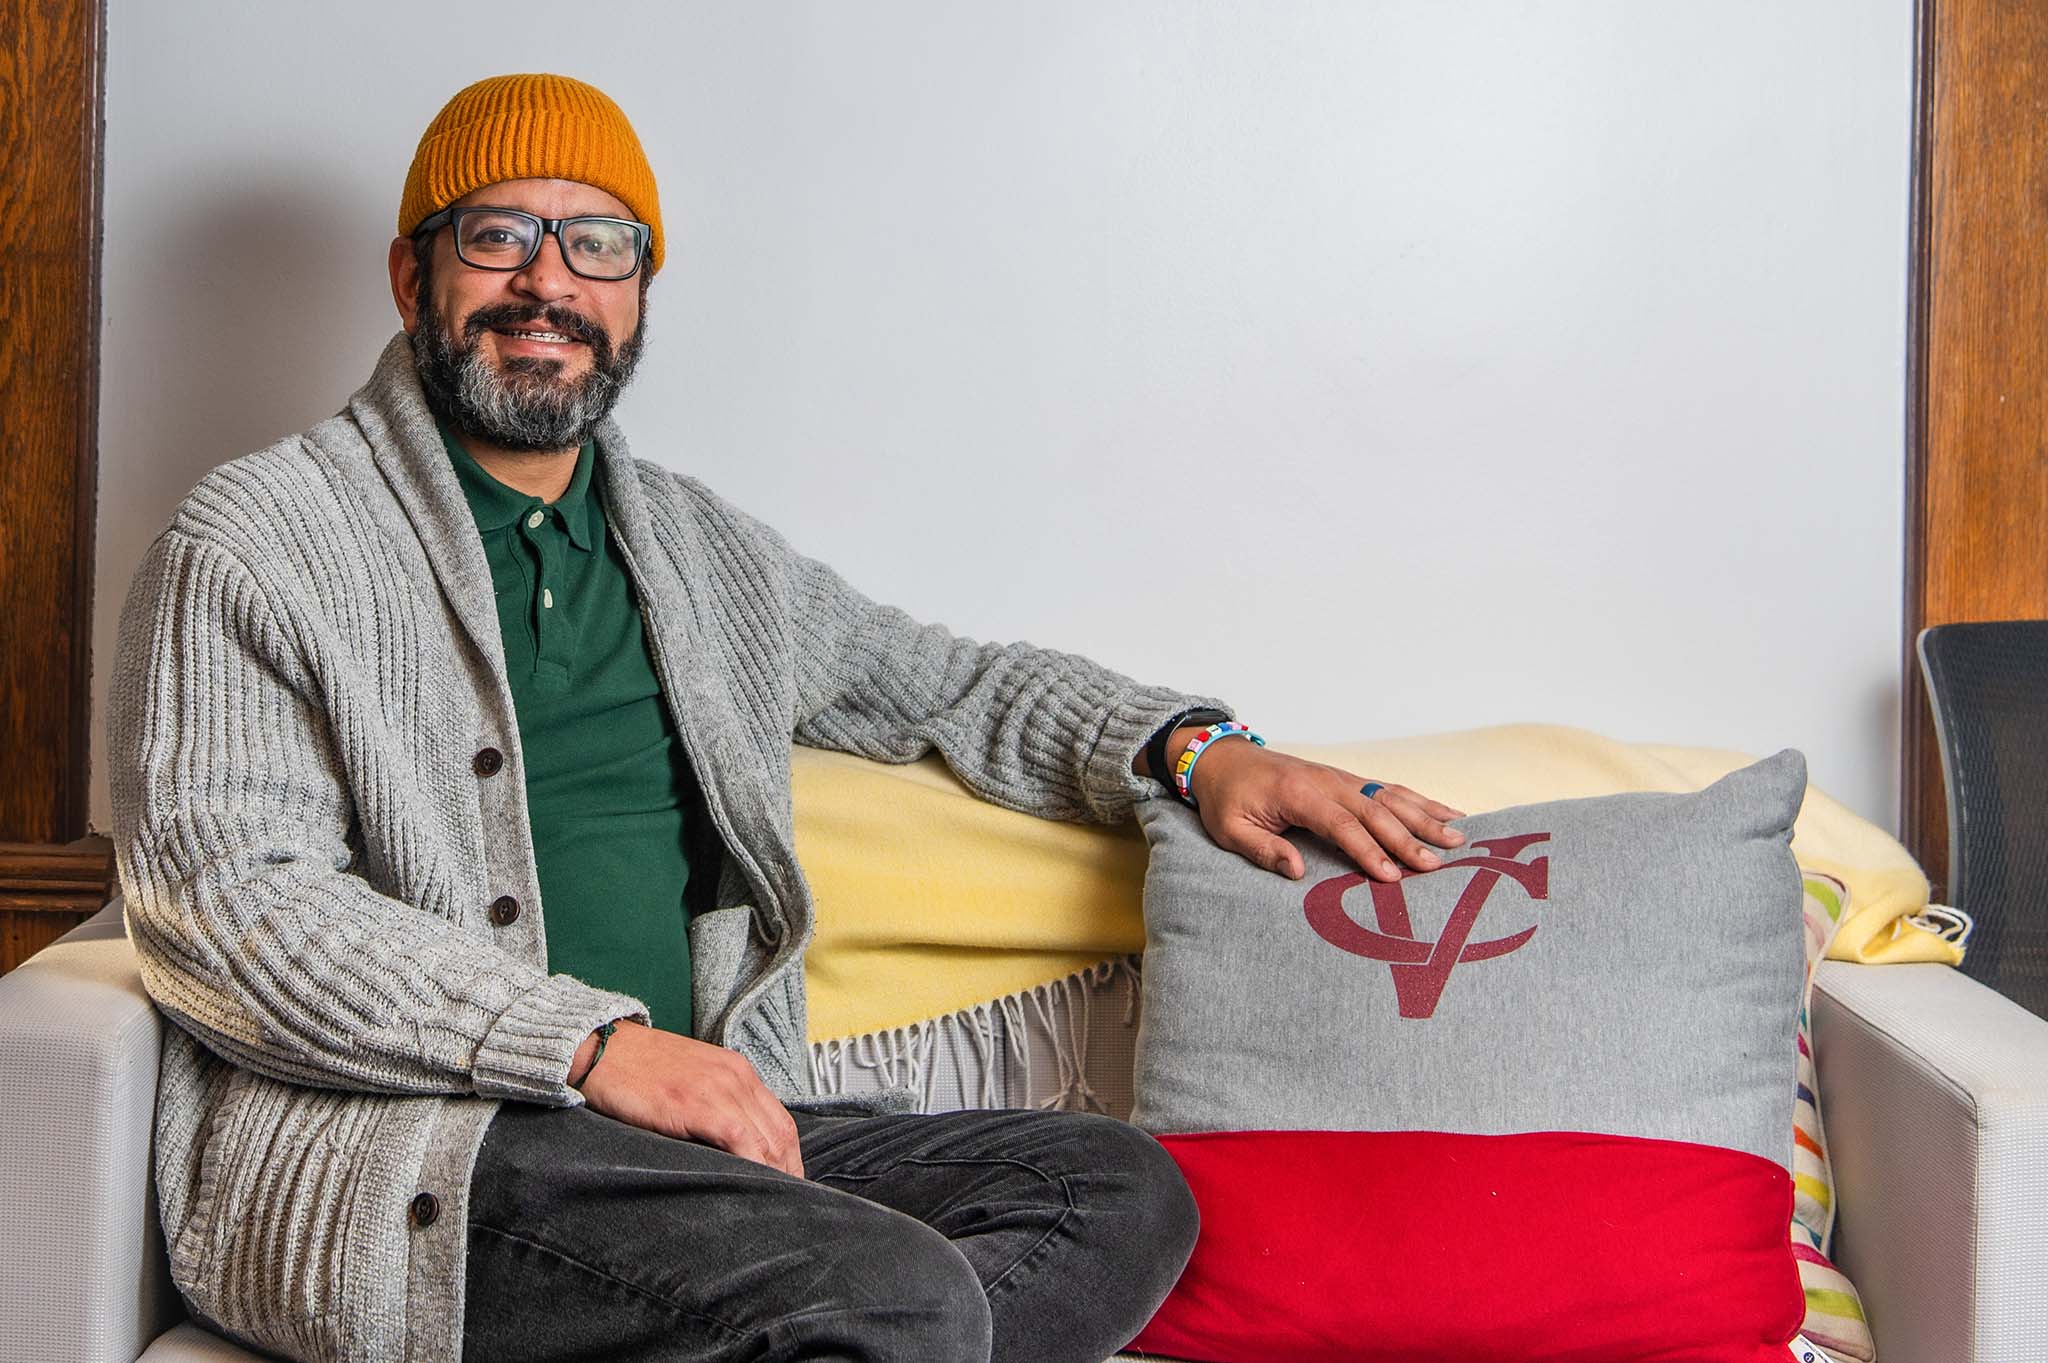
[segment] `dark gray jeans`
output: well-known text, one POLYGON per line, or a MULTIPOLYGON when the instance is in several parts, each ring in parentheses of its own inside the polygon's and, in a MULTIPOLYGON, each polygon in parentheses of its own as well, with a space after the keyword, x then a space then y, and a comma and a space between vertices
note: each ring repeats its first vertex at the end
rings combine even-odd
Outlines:
POLYGON ((807 1178, 800 1180, 704 1145, 670 1139, 588 1111, 508 1104, 490 1125, 471 1183, 463 1358, 478 1363, 576 1359, 615 1363, 858 1360, 895 1363, 1099 1363, 1135 1336, 1173 1284, 1194 1245, 1198 1213, 1176 1166, 1151 1137, 1113 1118, 1071 1113, 1002 1110, 877 1117, 796 1115, 807 1178))

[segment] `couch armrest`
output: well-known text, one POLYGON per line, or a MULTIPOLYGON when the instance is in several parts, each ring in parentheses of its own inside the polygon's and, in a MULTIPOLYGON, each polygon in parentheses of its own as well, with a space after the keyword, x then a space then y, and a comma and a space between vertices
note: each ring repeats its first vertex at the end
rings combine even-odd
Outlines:
POLYGON ((167 1275, 150 1174, 152 1128, 163 1023, 144 992, 117 900, 0 980, 0 1182, 0 1358, 77 1360, 81 1363, 132 1363, 152 1340, 184 1313, 167 1275))
POLYGON ((1837 1260, 1864 1297, 1882 1363, 2035 1363, 2048 1358, 2048 1083, 2048 1022, 1946 965, 1867 966, 1824 961, 1816 975, 1812 1019, 1825 1129, 1842 1209, 1835 1248, 1837 1260))

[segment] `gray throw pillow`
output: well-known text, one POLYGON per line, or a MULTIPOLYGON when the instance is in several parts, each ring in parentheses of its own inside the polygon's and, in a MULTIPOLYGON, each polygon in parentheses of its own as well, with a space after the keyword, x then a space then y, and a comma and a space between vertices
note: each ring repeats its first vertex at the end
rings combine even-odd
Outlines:
POLYGON ((1519 806, 1458 820, 1467 840, 1436 870, 1377 885, 1322 839, 1298 830, 1289 835, 1306 858, 1307 876, 1290 882, 1212 844, 1194 811, 1166 798, 1145 802, 1138 814, 1151 851, 1145 889, 1146 945, 1133 1122, 1156 1133, 1244 1130, 1442 1131, 1472 1134, 1571 1131, 1691 1141, 1752 1153, 1790 1168, 1792 1143, 1785 1108, 1796 1081, 1795 1029, 1803 983, 1802 878, 1788 846, 1807 783, 1804 757, 1790 748, 1691 794, 1643 793, 1519 806))

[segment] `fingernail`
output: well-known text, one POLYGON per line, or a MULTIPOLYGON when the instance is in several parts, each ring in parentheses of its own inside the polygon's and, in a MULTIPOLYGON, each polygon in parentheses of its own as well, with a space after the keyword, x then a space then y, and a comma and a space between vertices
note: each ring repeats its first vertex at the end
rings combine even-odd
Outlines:
POLYGON ((1439 856, 1433 851, 1425 848, 1421 852, 1419 860, 1429 863, 1436 863, 1440 861, 1439 856))
POLYGON ((1398 868, 1391 862, 1384 862, 1380 868, 1383 875, 1394 876, 1398 874, 1398 868))
POLYGON ((1461 831, 1453 829, 1446 829, 1446 841, 1453 844, 1457 844, 1461 843, 1465 840, 1465 836, 1461 831))

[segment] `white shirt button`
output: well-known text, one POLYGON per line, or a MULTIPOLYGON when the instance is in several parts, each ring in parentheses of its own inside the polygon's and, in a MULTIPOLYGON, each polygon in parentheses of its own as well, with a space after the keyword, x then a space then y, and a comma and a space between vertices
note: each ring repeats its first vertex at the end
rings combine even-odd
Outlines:
POLYGON ((551 589, 543 588, 543 599, 542 603, 544 608, 551 608, 553 604, 552 594, 551 589))
POLYGON ((544 519, 544 513, 537 510, 530 514, 527 520, 527 524, 529 528, 538 528, 542 523, 544 519))

